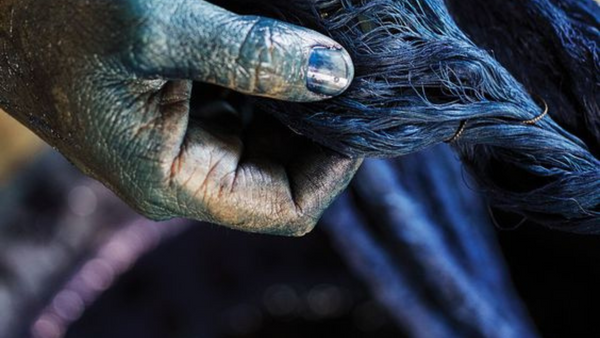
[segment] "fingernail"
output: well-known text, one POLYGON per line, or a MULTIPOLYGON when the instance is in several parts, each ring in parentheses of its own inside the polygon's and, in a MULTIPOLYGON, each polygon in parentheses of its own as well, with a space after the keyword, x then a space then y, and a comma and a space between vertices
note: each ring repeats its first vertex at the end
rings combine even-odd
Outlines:
POLYGON ((351 58, 345 50, 341 49, 333 49, 322 47, 313 48, 308 62, 307 83, 307 88, 311 91, 318 94, 328 96, 335 96, 341 94, 348 88, 352 81, 354 72, 351 58))

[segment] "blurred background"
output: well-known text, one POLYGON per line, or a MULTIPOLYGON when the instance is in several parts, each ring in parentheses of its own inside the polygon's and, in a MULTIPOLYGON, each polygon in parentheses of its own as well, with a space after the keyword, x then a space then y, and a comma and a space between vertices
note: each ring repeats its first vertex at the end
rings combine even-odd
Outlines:
MULTIPOLYGON (((294 239, 246 234, 211 225, 177 220, 159 224, 143 220, 98 183, 83 176, 59 155, 4 113, 0 111, 0 333, 0 337, 72 338, 121 337, 168 338, 187 337, 243 338, 258 337, 358 337, 383 338, 408 336, 402 326, 375 298, 363 281, 352 271, 329 235, 320 228, 304 238, 294 239)), ((516 288, 543 337, 600 337, 600 295, 597 290, 600 280, 600 238, 552 232, 534 225, 495 231, 516 288)), ((510 215, 501 224, 515 224, 510 222, 510 215)))

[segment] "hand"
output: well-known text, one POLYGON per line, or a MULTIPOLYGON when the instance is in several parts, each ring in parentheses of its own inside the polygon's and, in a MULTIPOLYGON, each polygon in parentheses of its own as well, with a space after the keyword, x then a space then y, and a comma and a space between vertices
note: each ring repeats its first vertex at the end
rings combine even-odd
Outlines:
POLYGON ((303 28, 260 17, 239 16, 201 0, 56 0, 52 1, 6 0, 0 3, 1 48, 0 73, 2 80, 0 95, 2 107, 59 150, 83 171, 104 183, 140 212, 153 219, 184 217, 209 221, 248 231, 300 236, 311 230, 323 211, 349 182, 360 162, 321 148, 292 134, 266 117, 260 117, 243 127, 238 114, 227 102, 201 102, 197 109, 190 105, 193 80, 214 84, 243 93, 295 101, 313 101, 339 94, 346 89, 353 77, 353 67, 347 52, 329 38, 303 28), (199 110, 197 119, 190 119, 190 110, 199 110))

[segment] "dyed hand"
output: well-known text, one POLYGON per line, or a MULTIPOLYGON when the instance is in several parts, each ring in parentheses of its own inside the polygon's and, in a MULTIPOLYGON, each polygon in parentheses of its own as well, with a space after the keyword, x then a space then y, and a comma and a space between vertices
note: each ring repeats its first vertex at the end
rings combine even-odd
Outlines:
POLYGON ((360 162, 323 149, 289 134, 274 123, 256 121, 244 126, 235 122, 222 123, 238 113, 226 103, 200 105, 199 119, 190 119, 192 80, 210 83, 248 94, 295 101, 319 100, 342 93, 353 78, 353 67, 347 53, 335 42, 315 32, 269 19, 236 15, 201 0, 53 0, 1 0, 0 4, 1 74, 0 101, 3 108, 59 150, 83 171, 103 182, 144 215, 154 219, 181 217, 210 221, 243 230, 299 236, 311 230, 323 211, 350 180, 360 162))

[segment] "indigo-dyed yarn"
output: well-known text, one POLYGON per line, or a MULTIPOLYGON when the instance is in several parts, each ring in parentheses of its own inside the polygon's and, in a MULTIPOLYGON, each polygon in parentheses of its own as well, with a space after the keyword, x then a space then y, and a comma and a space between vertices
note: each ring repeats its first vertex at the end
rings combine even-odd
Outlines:
POLYGON ((583 140, 588 146, 596 157, 600 156, 600 115, 599 111, 600 95, 598 88, 600 81, 600 57, 598 53, 600 18, 598 5, 592 0, 566 0, 554 1, 448 0, 449 9, 462 30, 479 46, 487 50, 493 51, 493 56, 530 92, 542 96, 551 108, 552 117, 563 127, 583 140))
MULTIPOLYGON (((510 16, 522 17, 515 24, 524 24, 522 18, 536 20, 526 36, 508 35, 491 41, 490 45, 501 50, 505 60, 513 55, 510 67, 527 86, 523 85, 488 52, 477 45, 458 27, 444 2, 439 0, 298 0, 284 3, 267 0, 264 7, 275 6, 279 15, 286 19, 324 32, 343 44, 353 56, 357 75, 351 88, 340 97, 320 103, 295 104, 261 100, 257 103, 275 115, 294 130, 340 152, 354 156, 396 157, 416 152, 451 139, 463 125, 464 129, 453 145, 460 157, 468 166, 496 206, 522 215, 550 227, 581 233, 600 233, 600 162, 583 140, 598 149, 598 49, 600 8, 590 0, 526 0, 492 1, 486 15, 495 17, 496 23, 491 29, 511 25, 510 16), (527 66, 527 59, 519 66, 521 55, 533 56, 529 52, 511 48, 544 47, 552 41, 556 55, 538 54, 537 64, 527 66), (544 72, 544 66, 571 81, 546 88, 534 80, 544 72), (547 102, 550 114, 533 125, 523 123, 541 115, 547 102), (503 9, 524 12, 496 14, 503 9)), ((457 17, 481 41, 495 32, 478 28, 486 23, 468 19, 473 11, 457 17)), ((468 5, 457 0, 448 2, 454 12, 463 12, 468 5)), ((467 0, 483 8, 489 5, 487 1, 467 0)))
POLYGON ((447 147, 440 146, 398 159, 367 159, 347 191, 325 214, 321 224, 330 234, 334 243, 351 268, 364 280, 378 299, 407 332, 410 337, 448 337, 529 338, 538 337, 512 286, 494 237, 487 210, 480 198, 464 184, 462 172, 459 163, 447 147))

